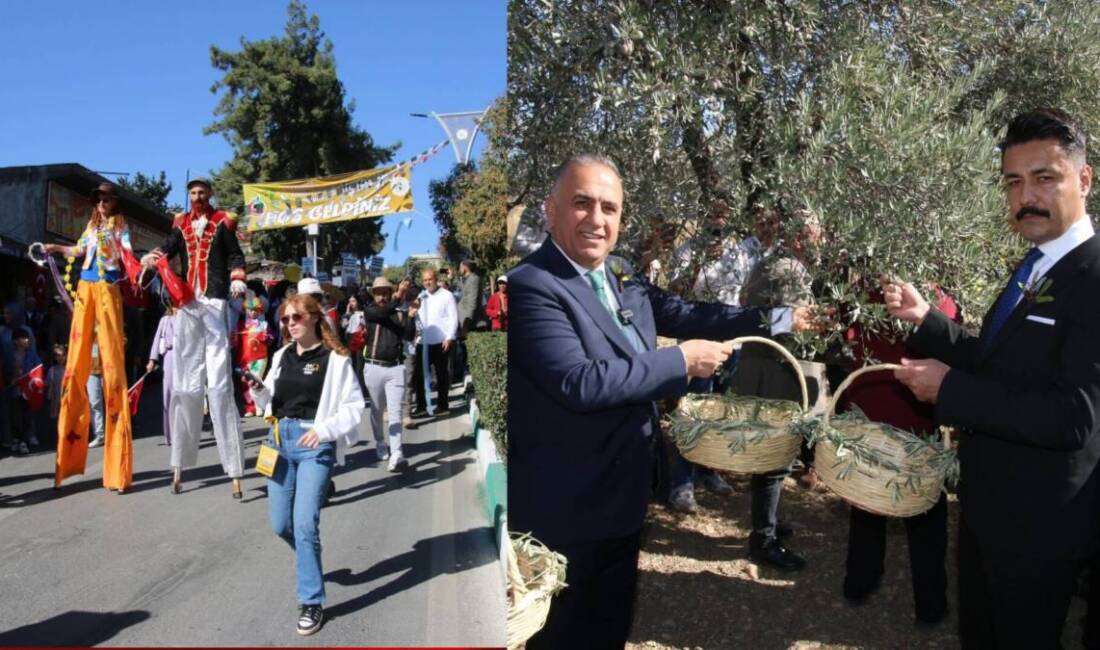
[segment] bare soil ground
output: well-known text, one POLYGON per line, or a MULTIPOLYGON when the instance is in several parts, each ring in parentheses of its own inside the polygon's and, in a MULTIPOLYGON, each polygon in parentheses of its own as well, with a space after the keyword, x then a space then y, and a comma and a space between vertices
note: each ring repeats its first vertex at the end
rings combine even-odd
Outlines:
MULTIPOLYGON (((809 565, 801 572, 789 573, 757 565, 747 559, 750 505, 748 479, 728 477, 737 492, 731 497, 717 497, 698 489, 699 512, 684 516, 658 504, 650 508, 640 564, 640 578, 634 626, 628 648, 635 650, 757 648, 839 649, 856 648, 958 648, 955 549, 958 504, 952 496, 949 506, 948 593, 951 611, 946 621, 931 629, 919 629, 914 625, 913 598, 904 527, 898 520, 889 524, 884 578, 880 590, 859 608, 848 605, 841 594, 848 532, 848 505, 830 493, 804 490, 792 478, 786 481, 779 515, 795 527, 795 534, 787 544, 806 558, 809 565)), ((1075 598, 1063 639, 1064 648, 1079 648, 1084 604, 1075 598)))

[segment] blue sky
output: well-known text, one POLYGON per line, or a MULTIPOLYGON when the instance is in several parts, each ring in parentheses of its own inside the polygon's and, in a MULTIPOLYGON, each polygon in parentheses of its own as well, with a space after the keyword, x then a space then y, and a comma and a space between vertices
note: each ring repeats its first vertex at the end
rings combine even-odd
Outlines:
MULTIPOLYGON (((217 170, 232 154, 222 136, 203 136, 203 128, 212 122, 217 98, 209 89, 220 75, 210 64, 209 46, 238 51, 240 39, 257 40, 283 34, 287 2, 193 0, 186 3, 110 0, 86 1, 5 2, 5 36, 0 42, 0 166, 77 162, 97 171, 157 173, 164 169, 174 187, 170 202, 183 204, 184 178, 217 170)), ((355 102, 354 120, 381 146, 401 142, 395 160, 406 159, 443 140, 446 135, 434 120, 410 117, 413 112, 481 110, 506 91, 506 5, 504 0, 371 2, 347 0, 311 0, 306 3, 332 43, 347 99, 355 102)), ((401 231, 395 251, 393 232, 407 214, 385 217, 386 264, 398 263, 411 253, 435 252, 438 233, 432 218, 427 188, 431 180, 445 177, 456 160, 449 148, 413 170, 414 212, 412 227, 401 231)), ((484 142, 479 135, 474 156, 484 142)))

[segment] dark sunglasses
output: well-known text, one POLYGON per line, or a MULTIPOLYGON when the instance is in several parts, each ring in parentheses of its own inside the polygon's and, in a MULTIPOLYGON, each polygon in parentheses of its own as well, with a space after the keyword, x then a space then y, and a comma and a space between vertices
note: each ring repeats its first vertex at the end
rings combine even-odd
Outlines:
POLYGON ((284 315, 280 320, 283 325, 287 325, 292 319, 294 323, 300 323, 304 318, 306 314, 300 313, 293 313, 288 315, 284 315))

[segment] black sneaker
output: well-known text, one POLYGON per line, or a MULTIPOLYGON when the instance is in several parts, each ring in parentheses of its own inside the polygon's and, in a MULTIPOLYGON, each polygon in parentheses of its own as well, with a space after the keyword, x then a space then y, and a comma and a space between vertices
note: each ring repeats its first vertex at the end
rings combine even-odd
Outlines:
POLYGON ((323 609, 321 605, 317 604, 313 605, 301 605, 299 611, 299 616, 297 624, 297 632, 304 636, 313 634, 320 629, 323 621, 323 609))
POLYGON ((806 560, 785 546, 775 537, 759 542, 750 539, 750 546, 749 557, 757 563, 765 564, 777 569, 788 571, 801 571, 806 565, 806 560))

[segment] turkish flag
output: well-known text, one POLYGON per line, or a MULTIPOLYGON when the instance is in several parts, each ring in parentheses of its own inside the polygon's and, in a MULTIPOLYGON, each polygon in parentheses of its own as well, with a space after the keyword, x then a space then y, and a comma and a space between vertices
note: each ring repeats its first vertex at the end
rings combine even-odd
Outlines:
POLYGON ((145 374, 128 390, 128 395, 131 417, 136 417, 136 414, 138 407, 145 380, 148 373, 145 374))
POLYGON ((45 373, 43 364, 38 364, 35 368, 16 379, 13 383, 17 386, 23 398, 27 400, 32 411, 36 411, 44 407, 46 390, 45 373))

